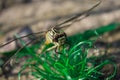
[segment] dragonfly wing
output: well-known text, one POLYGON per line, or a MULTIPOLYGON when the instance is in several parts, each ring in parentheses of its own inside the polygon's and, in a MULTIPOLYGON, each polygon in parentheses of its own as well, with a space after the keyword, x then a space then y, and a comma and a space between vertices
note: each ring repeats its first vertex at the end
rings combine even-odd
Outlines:
POLYGON ((6 43, 2 44, 0 44, 0 48, 4 47, 4 46, 9 44, 14 41, 18 40, 22 38, 28 37, 34 34, 37 35, 41 35, 39 34, 45 33, 45 31, 41 31, 41 32, 32 33, 27 35, 16 38, 15 38, 11 40, 6 43))
POLYGON ((13 56, 9 58, 5 64, 2 66, 4 67, 13 59, 14 59, 19 51, 20 51, 32 42, 32 41, 28 43, 23 46, 19 49, 18 48, 17 52, 15 52, 13 56))
POLYGON ((66 20, 56 25, 55 27, 64 28, 69 26, 75 22, 79 21, 87 17, 88 15, 89 17, 90 12, 95 8, 101 3, 101 0, 99 0, 96 4, 89 9, 81 13, 79 13, 75 15, 70 18, 69 18, 66 20))
POLYGON ((4 67, 9 63, 13 64, 10 62, 12 61, 13 62, 15 58, 16 58, 18 53, 27 46, 31 43, 35 43, 38 42, 39 38, 43 37, 41 36, 43 35, 36 37, 36 39, 35 39, 31 41, 30 41, 22 46, 15 52, 13 56, 11 56, 3 66, 4 67))

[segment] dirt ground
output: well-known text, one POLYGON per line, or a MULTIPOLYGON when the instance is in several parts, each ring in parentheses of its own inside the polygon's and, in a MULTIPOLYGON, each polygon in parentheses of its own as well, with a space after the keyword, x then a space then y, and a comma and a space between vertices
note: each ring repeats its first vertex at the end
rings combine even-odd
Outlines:
MULTIPOLYGON (((45 30, 47 30, 49 26, 57 22, 60 22, 80 12, 82 12, 88 9, 93 6, 96 2, 96 0, 20 0, 0 0, 0 42, 5 42, 5 41, 8 37, 12 36, 16 33, 22 28, 26 26, 29 26, 32 30, 33 32, 37 32, 45 30)), ((90 16, 79 22, 77 22, 72 25, 66 29, 65 30, 68 36, 75 34, 79 32, 84 32, 85 30, 99 28, 97 27, 107 25, 114 22, 120 22, 120 0, 102 0, 102 3, 92 11, 90 16)), ((108 53, 111 53, 107 56, 110 57, 112 54, 115 58, 114 62, 115 61, 117 65, 119 68, 120 66, 120 43, 120 30, 118 27, 118 29, 112 32, 104 34, 101 40, 100 41, 105 43, 108 44, 109 42, 113 46, 108 49, 108 53)), ((5 76, 0 77, 0 80, 16 80, 17 76, 16 75, 18 74, 13 74, 15 75, 9 75, 11 76, 7 78, 9 79, 5 79, 5 76)), ((23 75, 21 80, 28 80, 28 76, 23 75)), ((118 74, 119 75, 120 74, 119 71, 120 71, 118 67, 118 74)), ((119 80, 120 78, 119 76, 117 77, 119 78, 115 80, 119 80)), ((12 71, 15 72, 17 71, 12 71)))

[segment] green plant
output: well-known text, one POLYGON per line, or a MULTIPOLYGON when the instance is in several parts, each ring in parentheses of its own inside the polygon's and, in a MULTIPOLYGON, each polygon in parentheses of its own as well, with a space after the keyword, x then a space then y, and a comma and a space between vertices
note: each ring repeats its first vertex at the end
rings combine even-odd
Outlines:
MULTIPOLYGON (((87 31, 82 34, 78 34, 68 38, 68 42, 70 43, 72 47, 71 46, 68 50, 66 45, 60 52, 62 54, 57 54, 54 52, 53 51, 45 52, 42 54, 35 54, 37 53, 33 50, 36 48, 38 48, 39 45, 34 45, 30 47, 26 47, 17 54, 17 57, 20 58, 27 55, 28 56, 30 56, 30 58, 26 60, 25 64, 22 67, 20 71, 18 77, 19 75, 19 80, 22 73, 26 68, 29 68, 31 70, 27 73, 30 73, 35 79, 35 80, 39 79, 37 80, 101 80, 101 77, 105 74, 101 72, 100 72, 103 67, 107 64, 111 64, 114 66, 114 70, 113 74, 112 74, 105 79, 108 80, 112 79, 115 75, 116 71, 116 67, 114 63, 106 59, 106 60, 101 63, 97 64, 99 65, 93 65, 97 62, 91 62, 91 59, 93 60, 94 58, 89 58, 87 57, 89 49, 92 48, 93 48, 93 44, 95 40, 93 41, 89 40, 90 37, 96 36, 96 32, 101 35, 106 32, 110 31, 116 28, 118 24, 111 24, 109 25, 95 30, 91 30, 87 31)), ((22 41, 23 45, 25 44, 22 41)))
MULTIPOLYGON (((80 42, 72 47, 68 50, 65 48, 63 48, 61 52, 59 52, 63 54, 57 54, 52 51, 43 53, 38 55, 33 52, 29 49, 27 47, 28 52, 31 57, 31 58, 27 60, 25 64, 23 66, 19 74, 19 78, 20 80, 20 75, 22 71, 29 67, 31 71, 30 72, 34 77, 35 79, 42 80, 101 80, 100 77, 104 75, 104 74, 100 72, 100 71, 104 65, 111 63, 112 62, 107 61, 107 60, 96 66, 93 65, 93 63, 91 63, 89 58, 87 58, 87 55, 89 50, 92 46, 92 44, 93 42, 86 40, 88 41, 84 41, 80 42), (90 64, 91 64, 91 66, 87 65, 90 64)), ((111 78, 110 79, 116 74, 114 72, 113 75, 107 78, 107 79, 111 78)))

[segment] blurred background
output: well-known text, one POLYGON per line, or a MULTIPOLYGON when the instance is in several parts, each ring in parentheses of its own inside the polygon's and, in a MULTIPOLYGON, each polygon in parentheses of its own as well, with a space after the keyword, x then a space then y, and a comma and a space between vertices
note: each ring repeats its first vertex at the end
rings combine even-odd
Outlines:
MULTIPOLYGON (((97 0, 0 0, 0 42, 4 43, 5 41, 6 43, 7 39, 12 38, 14 34, 21 32, 21 30, 23 30, 22 33, 23 32, 26 26, 30 28, 27 28, 28 33, 24 33, 27 34, 30 32, 37 32, 47 30, 49 26, 54 24, 57 22, 61 21, 70 17, 80 12, 82 12, 90 8, 94 5, 96 4, 97 0)), ((65 31, 69 37, 70 36, 78 33, 82 33, 85 31, 90 29, 94 29, 99 28, 99 27, 108 25, 112 23, 119 23, 120 21, 120 0, 102 0, 102 3, 92 11, 90 16, 79 22, 77 22, 69 27, 70 28, 65 29, 65 31)), ((120 49, 120 28, 119 28, 113 32, 107 33, 105 33, 102 37, 102 41, 104 42, 108 42, 110 43, 118 41, 118 42, 114 44, 118 44, 117 50, 119 51, 120 49)), ((3 74, 0 78, 0 80, 16 80, 17 76, 18 75, 11 75, 6 78, 5 77, 3 74)), ((7 47, 8 51, 11 50, 15 49, 15 45, 14 42, 10 49, 8 48, 7 47)), ((0 50, 0 52, 5 52, 7 48, 3 48, 5 49, 0 50)), ((22 80, 28 80, 25 78, 29 77, 24 76, 23 75, 22 80)), ((120 58, 116 58, 119 60, 120 60, 120 58)), ((1 57, 2 57, 1 53, 0 56, 1 57)))

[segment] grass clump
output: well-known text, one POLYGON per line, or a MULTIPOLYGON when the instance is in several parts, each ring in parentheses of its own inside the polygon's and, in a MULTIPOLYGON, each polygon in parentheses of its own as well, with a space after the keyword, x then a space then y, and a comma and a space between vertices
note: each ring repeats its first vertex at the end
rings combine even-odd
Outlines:
POLYGON ((25 64, 22 67, 19 73, 19 80, 22 73, 25 69, 29 68, 30 71, 27 73, 30 73, 34 78, 34 80, 110 80, 115 76, 116 72, 116 67, 114 63, 109 61, 110 60, 105 60, 99 63, 94 61, 94 58, 87 57, 89 50, 89 49, 93 48, 93 43, 95 42, 88 39, 97 35, 94 33, 96 32, 101 35, 106 32, 111 31, 117 27, 119 25, 117 24, 110 24, 110 25, 96 29, 97 30, 91 30, 87 31, 82 34, 78 34, 71 37, 68 37, 68 41, 71 45, 71 46, 68 50, 66 45, 59 53, 62 53, 60 54, 55 53, 54 51, 44 52, 41 54, 36 54, 35 50, 33 49, 38 48, 39 48, 39 45, 34 45, 30 48, 26 47, 17 54, 18 57, 20 58, 27 55, 28 56, 30 56, 30 58, 26 60, 25 64), (104 66, 108 64, 112 64, 114 66, 114 70, 113 74, 112 74, 106 78, 102 77, 105 75, 101 71, 104 66), (97 65, 95 64, 98 63, 97 65))
MULTIPOLYGON (((20 75, 23 70, 25 70, 25 68, 29 67, 31 71, 28 73, 31 73, 33 77, 34 75, 35 80, 67 80, 101 80, 101 78, 104 74, 99 71, 107 64, 111 64, 111 62, 107 61, 105 61, 98 65, 94 65, 94 63, 91 63, 91 62, 90 58, 87 58, 88 52, 91 47, 93 42, 86 40, 88 41, 83 41, 78 43, 69 49, 63 48, 62 51, 59 52, 62 54, 57 54, 53 51, 46 52, 42 54, 37 55, 32 51, 29 49, 28 48, 29 54, 30 56, 31 54, 31 58, 26 61, 25 66, 24 64, 19 74, 19 78, 20 80, 20 75)), ((113 75, 112 75, 105 79, 112 79, 115 74, 114 72, 113 75)))

